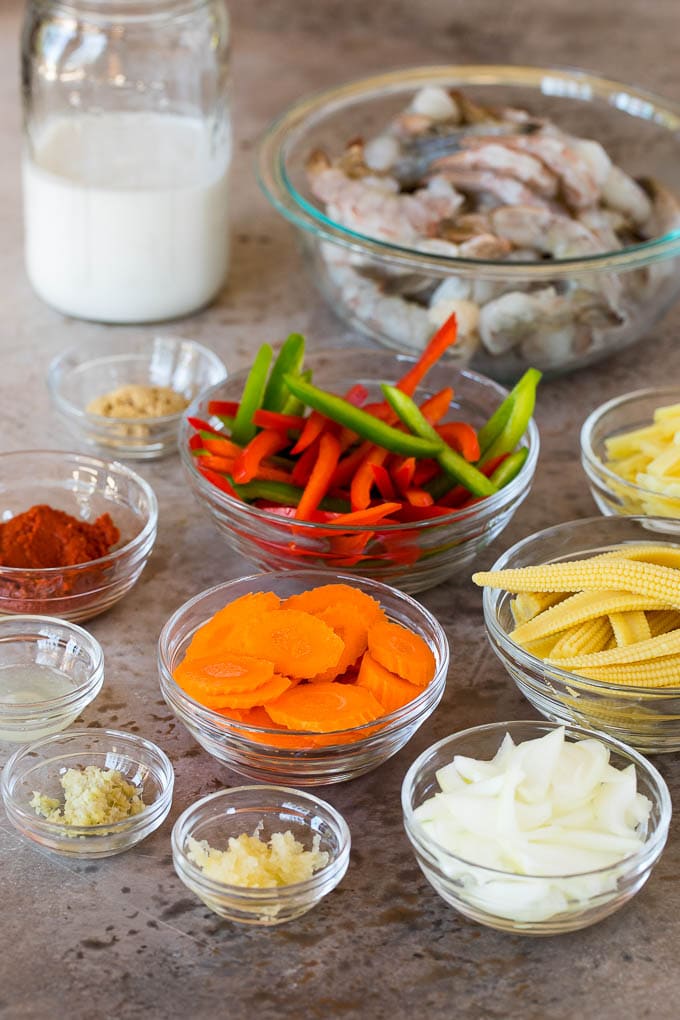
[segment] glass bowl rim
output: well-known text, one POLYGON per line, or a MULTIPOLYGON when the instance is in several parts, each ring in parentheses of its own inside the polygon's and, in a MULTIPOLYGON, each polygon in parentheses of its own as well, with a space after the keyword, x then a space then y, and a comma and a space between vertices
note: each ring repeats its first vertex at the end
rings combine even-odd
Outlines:
POLYGON ((434 848, 447 859, 459 862, 494 877, 515 877, 520 880, 537 881, 564 880, 606 874, 625 865, 628 872, 638 864, 654 863, 664 847, 672 815, 672 804, 667 784, 655 766, 638 751, 618 739, 603 732, 575 724, 555 722, 547 719, 518 719, 473 726, 444 737, 424 750, 410 766, 403 780, 401 791, 402 811, 407 834, 428 850, 434 848), (541 728, 552 730, 563 728, 566 736, 576 733, 587 739, 597 739, 631 760, 650 781, 659 812, 659 819, 650 835, 638 850, 611 864, 587 871, 558 875, 518 874, 476 863, 451 852, 425 833, 420 823, 415 819, 410 797, 416 778, 426 759, 457 739, 490 732, 507 733, 512 726, 529 726, 537 730, 541 728))
POLYGON ((34 624, 36 628, 42 625, 63 627, 79 640, 92 659, 87 678, 68 692, 57 697, 34 702, 25 702, 17 704, 3 703, 0 699, 0 719, 4 724, 31 718, 37 713, 60 714, 78 706, 84 698, 88 698, 103 681, 104 667, 104 655, 102 646, 97 639, 84 628, 70 621, 41 614, 0 615, 0 644, 2 644, 2 630, 8 630, 6 640, 21 638, 20 634, 13 634, 12 628, 20 624, 34 624))
MULTIPOLYGON (((36 456, 48 456, 54 459, 61 458, 74 459, 83 466, 123 475, 141 490, 147 503, 146 519, 139 533, 124 545, 102 557, 67 567, 28 568, 0 565, 0 577, 22 577, 37 578, 45 576, 51 577, 67 571, 69 575, 90 570, 93 566, 102 567, 112 564, 138 550, 155 534, 158 518, 158 501, 153 489, 139 474, 117 460, 109 461, 80 452, 48 449, 28 449, 0 453, 0 471, 9 458, 36 456)), ((69 596, 60 595, 59 600, 69 596)))
MULTIPOLYGON (((112 350, 107 354, 96 354, 85 361, 83 348, 75 344, 63 350, 52 359, 49 365, 47 375, 47 384, 50 395, 59 411, 77 421, 82 425, 89 423, 101 428, 137 425, 159 427, 173 424, 181 420, 187 408, 169 414, 147 417, 125 418, 95 414, 77 406, 63 396, 60 391, 59 384, 64 372, 64 364, 69 357, 74 356, 83 357, 76 369, 80 369, 85 365, 91 366, 95 364, 136 358, 145 359, 148 355, 145 351, 112 350)), ((211 365, 217 371, 222 371, 222 379, 210 385, 216 385, 228 377, 227 367, 219 356, 209 347, 189 338, 159 335, 148 339, 149 344, 156 340, 190 346, 197 350, 211 365)), ((144 338, 136 342, 145 343, 144 338)), ((150 442, 154 442, 153 437, 149 437, 150 442)))
MULTIPOLYGON (((189 417, 196 417, 199 404, 204 403, 227 382, 245 381, 249 368, 244 368, 215 384, 198 395, 183 413, 178 439, 182 465, 204 499, 214 501, 221 510, 231 515, 235 513, 262 523, 293 527, 309 535, 339 532, 352 535, 367 532, 366 524, 339 524, 291 520, 234 498, 210 483, 197 469, 188 447, 189 417)), ((502 510, 530 485, 534 476, 540 452, 540 433, 533 415, 522 438, 528 439, 528 455, 517 476, 495 493, 466 508, 452 509, 448 515, 406 523, 378 523, 370 529, 391 535, 404 531, 419 533, 467 522, 471 528, 502 510)), ((463 376, 472 383, 496 391, 500 403, 510 391, 489 377, 466 367, 450 366, 451 373, 463 376)), ((416 359, 409 355, 383 350, 356 348, 363 357, 394 358, 396 363, 406 365, 415 363, 416 359)), ((348 348, 335 345, 309 351, 309 358, 346 358, 348 348)))
MULTIPOLYGON (((86 834, 89 839, 100 839, 124 833, 131 833, 162 817, 170 807, 174 785, 174 770, 169 758, 159 745, 140 735, 126 731, 97 727, 64 730, 38 739, 20 747, 9 758, 0 776, 0 792, 5 803, 11 805, 12 813, 23 821, 29 830, 55 837, 68 837, 86 834), (30 812, 15 802, 12 784, 14 770, 21 761, 45 746, 69 738, 93 738, 106 738, 110 741, 123 740, 129 747, 121 752, 128 759, 132 748, 137 748, 151 759, 159 776, 159 794, 153 802, 145 805, 140 813, 117 821, 85 826, 49 821, 34 812, 30 812)), ((50 760, 52 765, 58 767, 59 756, 50 760)), ((105 753, 94 749, 83 753, 105 753)))
MULTIPOLYGON (((434 614, 410 595, 382 582, 354 575, 334 574, 334 581, 330 582, 328 573, 322 570, 299 569, 295 570, 263 571, 217 584, 199 593, 181 605, 164 624, 158 640, 158 665, 161 678, 161 692, 165 695, 166 686, 183 706, 189 708, 198 721, 212 727, 219 721, 225 735, 234 727, 244 739, 250 740, 249 734, 311 738, 318 737, 327 738, 336 734, 361 736, 362 740, 344 741, 316 749, 330 751, 342 749, 348 753, 363 746, 372 736, 381 737, 418 717, 421 709, 428 707, 433 697, 438 698, 445 688, 450 661, 450 646, 446 633, 434 614), (358 581, 372 589, 387 590, 410 608, 412 617, 414 608, 419 618, 427 623, 437 640, 434 651, 440 656, 435 675, 427 686, 407 704, 370 722, 354 727, 334 731, 284 730, 257 726, 232 719, 195 701, 176 682, 169 668, 167 649, 170 633, 182 619, 183 615, 206 598, 230 587, 269 577, 283 581, 294 580, 302 574, 312 582, 317 579, 324 584, 339 583, 356 587, 358 581), (372 733, 379 722, 381 728, 372 733)), ((301 750, 291 747, 280 749, 292 753, 301 750)))
MULTIPOLYGON (((680 695, 680 685, 654 689, 598 680, 581 676, 552 664, 547 668, 545 661, 530 653, 514 642, 500 625, 497 618, 496 607, 505 590, 487 586, 483 587, 483 612, 488 635, 505 648, 516 663, 526 669, 544 674, 548 671, 566 685, 583 690, 591 690, 616 696, 621 695, 643 697, 646 701, 662 700, 680 695)), ((591 517, 560 523, 533 533, 516 543, 504 552, 489 569, 494 570, 505 569, 507 561, 511 556, 538 539, 546 537, 567 527, 587 527, 592 524, 618 520, 628 522, 667 524, 669 519, 636 515, 614 516, 608 517, 591 517)), ((618 543, 612 541, 612 548, 618 543)))
POLYGON ((676 402, 680 402, 680 385, 658 387, 648 387, 624 393, 601 404, 592 411, 584 421, 580 431, 580 445, 584 469, 593 482, 605 482, 608 487, 624 488, 640 498, 655 497, 680 504, 680 497, 668 496, 624 479, 610 468, 595 452, 593 445, 593 432, 607 414, 637 400, 650 398, 657 393, 662 400, 664 394, 675 395, 676 402))
MULTIPOLYGON (((173 825, 171 840, 173 858, 192 881, 208 894, 230 894, 237 898, 249 899, 255 903, 276 899, 302 897, 315 891, 318 886, 328 880, 341 878, 348 864, 351 847, 351 832, 345 817, 328 802, 317 796, 291 787, 265 783, 240 786, 220 789, 197 800, 184 809, 173 825), (208 878, 189 858, 184 848, 183 839, 191 833, 183 830, 200 819, 202 810, 215 801, 228 798, 231 793, 271 793, 273 797, 278 796, 282 802, 287 795, 289 801, 306 802, 310 806, 320 808, 338 840, 338 849, 326 865, 316 871, 310 878, 281 886, 257 888, 233 885, 208 878)), ((243 807, 244 812, 257 812, 257 808, 243 807)))
POLYGON ((446 269, 468 277, 484 269, 508 279, 525 278, 529 270, 535 280, 552 277, 558 272, 567 276, 596 271, 610 272, 615 269, 631 269, 680 253, 680 229, 620 250, 540 262, 506 262, 499 260, 473 259, 421 252, 416 249, 373 238, 343 226, 325 215, 295 189, 288 176, 283 153, 290 139, 311 121, 320 121, 327 114, 343 107, 347 101, 372 98, 375 93, 395 94, 412 87, 444 83, 453 77, 459 85, 498 85, 539 87, 545 78, 579 83, 588 87, 593 95, 604 98, 618 94, 630 95, 655 108, 656 123, 661 119, 669 130, 680 131, 680 104, 649 91, 578 68, 490 64, 444 64, 409 67, 360 78, 308 95, 290 104, 268 127, 258 142, 256 171, 260 188, 278 212, 295 225, 326 240, 378 259, 387 259, 423 272, 430 268, 436 275, 446 269))

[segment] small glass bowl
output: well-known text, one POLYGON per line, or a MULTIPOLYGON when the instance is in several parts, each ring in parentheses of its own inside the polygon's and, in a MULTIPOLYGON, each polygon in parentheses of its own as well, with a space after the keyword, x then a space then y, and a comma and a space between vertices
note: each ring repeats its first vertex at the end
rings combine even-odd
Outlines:
POLYGON ((170 810, 174 783, 173 768, 165 753, 151 741, 126 732, 95 728, 69 731, 42 739, 17 750, 5 765, 0 782, 0 788, 8 818, 21 835, 49 849, 71 857, 100 858, 120 853, 139 843, 161 825, 170 810), (146 807, 139 814, 116 822, 87 826, 68 825, 49 821, 36 813, 30 804, 35 791, 60 801, 64 799, 59 777, 69 768, 83 768, 90 765, 120 772, 126 780, 138 788, 146 807))
POLYGON ((107 511, 122 535, 117 547, 106 556, 70 567, 32 568, 0 566, 0 613, 12 613, 49 615, 72 621, 86 620, 110 608, 136 583, 147 561, 156 538, 158 507, 153 490, 140 476, 121 464, 71 452, 51 451, 19 451, 0 455, 0 520, 4 522, 36 505, 47 504, 80 520, 91 522, 107 511))
POLYGON ((533 935, 554 935, 582 929, 598 922, 616 911, 635 895, 646 882, 665 845, 672 811, 670 796, 665 781, 649 761, 622 743, 597 732, 574 726, 566 727, 566 738, 574 741, 596 737, 610 750, 610 764, 620 770, 634 764, 636 770, 638 791, 653 802, 645 842, 639 851, 610 867, 580 874, 548 876, 517 875, 482 866, 458 857, 435 842, 414 817, 414 809, 440 790, 435 773, 457 755, 489 760, 495 755, 506 732, 517 743, 543 736, 559 724, 534 720, 494 723, 465 730, 445 738, 424 751, 409 768, 402 785, 402 807, 406 832, 425 877, 444 900, 465 916, 486 926, 514 934, 533 935), (569 909, 546 917, 545 896, 554 890, 566 897, 569 909), (506 902, 511 898, 514 906, 510 909, 499 908, 498 896, 506 902))
POLYGON ((591 492, 600 511, 606 515, 646 515, 676 519, 676 527, 680 532, 680 496, 667 496, 625 480, 608 465, 606 442, 609 438, 652 425, 655 411, 661 407, 680 403, 680 386, 645 389, 626 394, 602 404, 591 413, 583 424, 580 437, 582 465, 588 479, 591 492))
MULTIPOLYGON (((187 443, 193 431, 185 418, 180 433, 180 451, 189 484, 200 505, 206 510, 230 546, 261 569, 276 570, 307 566, 335 574, 338 570, 378 580, 416 594, 460 572, 467 572, 481 551, 502 532, 530 491, 539 454, 539 434, 532 418, 523 439, 530 452, 519 474, 497 493, 467 508, 452 511, 448 515, 406 524, 381 524, 368 531, 365 525, 343 526, 298 521, 240 501, 219 490, 200 473, 187 443)), ((316 386, 341 394, 356 382, 368 390, 369 401, 382 399, 380 382, 395 382, 413 365, 413 360, 387 352, 362 349, 332 348, 308 354, 304 367, 311 369, 316 386)), ((466 420, 479 429, 505 398, 507 391, 482 375, 440 364, 428 371, 426 384, 415 392, 419 401, 450 385, 456 393, 446 420, 466 420)), ((210 421, 210 400, 239 400, 247 373, 238 373, 200 396, 187 414, 210 421)))
POLYGON ((101 690, 104 673, 104 657, 100 644, 82 628, 50 617, 34 616, 10 616, 0 618, 0 741, 27 743, 63 730, 70 725, 101 690), (44 693, 53 683, 55 692, 44 693))
POLYGON ((642 340, 680 295, 680 232, 670 216, 663 235, 593 256, 515 261, 453 257, 404 243, 376 239, 344 225, 312 192, 306 170, 308 159, 316 149, 338 157, 351 139, 376 137, 423 87, 459 88, 474 101, 493 106, 522 108, 551 119, 566 133, 597 140, 629 175, 658 179, 676 195, 680 194, 680 106, 671 100, 582 70, 547 67, 453 64, 402 68, 351 81, 297 100, 270 125, 259 146, 258 173, 262 190, 278 212, 293 224, 312 276, 329 305, 346 322, 383 345, 411 353, 421 350, 437 325, 436 315, 449 297, 471 301, 490 319, 507 315, 495 302, 510 293, 520 302, 524 293, 554 290, 557 300, 552 311, 528 311, 509 328, 471 329, 467 342, 450 351, 451 358, 471 359, 473 367, 497 379, 516 379, 527 366, 539 368, 547 375, 556 375, 587 366, 642 340), (582 298, 590 303, 584 313, 582 298))
POLYGON ((441 626, 429 612, 410 597, 377 582, 336 574, 334 581, 351 585, 378 600, 389 618, 420 635, 427 643, 435 658, 436 672, 430 684, 409 704, 373 722, 347 730, 319 733, 258 727, 233 720, 194 701, 173 679, 173 671, 182 660, 195 631, 225 605, 247 593, 272 591, 282 599, 329 582, 329 575, 316 571, 288 571, 254 575, 218 585, 196 596, 183 605, 166 623, 159 638, 158 658, 161 692, 169 706, 198 742, 214 757, 239 774, 267 782, 286 781, 301 786, 326 785, 352 779, 374 769, 400 750, 435 709, 444 693, 449 661, 448 641, 441 626))
POLYGON ((254 925, 276 925, 292 920, 306 913, 337 886, 347 871, 351 842, 350 831, 343 817, 328 803, 312 795, 288 787, 259 785, 220 790, 197 801, 184 811, 175 823, 172 833, 172 850, 175 869, 181 881, 215 913, 231 921, 254 925), (252 835, 257 830, 265 843, 275 833, 290 831, 306 850, 311 850, 315 836, 319 835, 319 850, 329 855, 328 863, 307 880, 288 885, 263 888, 240 887, 219 882, 205 875, 188 857, 188 839, 204 840, 215 849, 226 850, 230 838, 245 834, 252 835))
POLYGON ((125 342, 123 350, 113 350, 109 339, 66 350, 52 361, 48 373, 48 388, 55 407, 72 434, 87 448, 100 449, 128 459, 150 460, 176 452, 178 427, 184 412, 146 418, 124 418, 108 417, 88 412, 87 407, 92 400, 128 384, 169 387, 179 393, 190 403, 202 391, 225 377, 227 373, 223 362, 209 348, 190 340, 165 335, 125 342))
MULTIPOLYGON (((510 606, 512 594, 485 586, 483 594, 484 617, 488 636, 492 649, 525 697, 544 717, 566 723, 571 722, 603 731, 645 753, 662 753, 680 750, 680 678, 677 686, 654 689, 596 681, 548 664, 517 645, 508 635, 515 627, 510 606)), ((510 569, 586 557, 610 550, 619 545, 644 543, 680 545, 673 523, 665 519, 637 517, 599 517, 564 523, 539 532, 514 545, 497 560, 492 570, 510 569)))

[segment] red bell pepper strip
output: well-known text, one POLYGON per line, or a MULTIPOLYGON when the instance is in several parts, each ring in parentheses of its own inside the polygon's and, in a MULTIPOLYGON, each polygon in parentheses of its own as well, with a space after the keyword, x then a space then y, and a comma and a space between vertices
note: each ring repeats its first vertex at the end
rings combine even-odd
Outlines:
POLYGON ((308 520, 316 510, 328 491, 333 473, 337 465, 341 450, 339 440, 331 432, 325 432, 320 438, 317 457, 299 502, 295 516, 299 520, 308 520))
POLYGON ((213 455, 222 457, 235 458, 239 456, 242 452, 242 448, 224 436, 211 436, 202 438, 202 444, 203 448, 213 455))
POLYGON ((357 407, 361 407, 364 405, 368 395, 368 392, 362 384, 357 383, 350 388, 345 395, 345 399, 351 404, 357 407))
POLYGON ((411 397, 418 386, 429 370, 441 357, 448 347, 455 343, 457 336, 457 321, 454 312, 433 335, 418 360, 397 384, 397 388, 411 397))
POLYGON ((207 454, 200 459, 201 470, 206 468, 223 473, 232 474, 235 460, 232 458, 217 456, 207 454))
POLYGON ((188 444, 189 448, 192 452, 200 450, 203 448, 203 439, 199 433, 194 433, 190 438, 188 444))
POLYGON ((398 514, 399 521, 405 523, 414 523, 425 520, 435 520, 441 517, 447 517, 451 515, 451 510, 450 508, 434 504, 420 507, 405 503, 400 510, 398 514))
POLYGON ((401 505, 397 501, 384 503, 359 511, 339 514, 332 523, 336 525, 358 526, 375 524, 399 510, 401 505))
POLYGON ((304 428, 307 420, 304 416, 289 415, 264 409, 259 409, 254 413, 253 420, 258 427, 265 429, 276 429, 283 432, 295 431, 300 433, 304 428))
POLYGON ((446 443, 459 453, 470 463, 476 463, 480 456, 480 446, 475 428, 465 422, 448 422, 435 426, 435 431, 444 439, 446 443))
POLYGON ((231 418, 235 417, 239 408, 239 403, 236 401, 212 400, 208 404, 208 413, 220 417, 225 416, 231 418))
POLYGON ((454 391, 452 387, 446 387, 427 399, 420 405, 420 409, 423 415, 430 424, 435 425, 443 418, 449 408, 454 396, 454 391))
POLYGON ((221 432, 205 421, 197 417, 188 417, 187 420, 190 425, 199 432, 204 432, 218 436, 221 435, 221 432))
POLYGON ((409 504, 420 508, 430 506, 432 505, 434 501, 432 496, 426 491, 422 489, 410 488, 404 492, 404 495, 409 504))
POLYGON ((258 470, 262 461, 266 458, 278 452, 289 445, 287 437, 278 430, 266 429, 256 434, 248 443, 237 458, 234 465, 233 480, 238 483, 243 483, 251 481, 258 476, 258 470))
POLYGON ((371 490, 375 481, 375 477, 373 473, 373 466, 383 464, 389 454, 388 450, 373 446, 359 466, 352 479, 350 489, 350 500, 352 509, 357 511, 366 509, 371 501, 371 490))
POLYGON ((375 483, 383 500, 389 501, 394 500, 396 492, 390 474, 384 464, 375 463, 371 463, 371 467, 373 474, 375 483))
POLYGON ((321 434, 327 425, 328 419, 318 411, 313 411, 306 419, 303 429, 296 443, 291 449, 291 453, 294 457, 305 451, 321 434))
POLYGON ((439 475, 441 470, 439 464, 433 460, 424 460, 417 462, 413 477, 413 486, 421 488, 426 484, 431 481, 439 475))
POLYGON ((291 474, 292 481, 296 485, 304 487, 308 480, 318 455, 318 450, 319 442, 317 438, 302 454, 297 460, 294 465, 291 474))
POLYGON ((392 477, 399 491, 403 493, 412 486, 416 463, 414 457, 408 457, 403 459, 399 466, 392 471, 392 477))
POLYGON ((235 499, 239 500, 240 498, 228 479, 221 474, 211 469, 202 467, 202 462, 200 459, 197 463, 199 470, 206 479, 218 489, 235 499))

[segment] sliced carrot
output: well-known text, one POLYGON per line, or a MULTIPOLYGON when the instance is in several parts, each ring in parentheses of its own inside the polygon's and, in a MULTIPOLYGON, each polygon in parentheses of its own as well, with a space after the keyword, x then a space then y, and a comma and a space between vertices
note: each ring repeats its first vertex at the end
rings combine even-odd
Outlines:
POLYGON ((289 597, 283 604, 282 609, 293 609, 317 615, 341 603, 353 605, 360 613, 368 625, 378 620, 387 619, 378 601, 359 589, 341 583, 320 586, 289 597))
POLYGON ((235 681, 232 677, 228 682, 231 689, 224 689, 222 678, 194 673, 180 674, 176 672, 175 678, 179 684, 191 698, 208 708, 215 709, 233 708, 246 709, 263 704, 270 700, 274 699, 294 685, 294 681, 289 678, 272 672, 268 680, 254 687, 243 684, 240 689, 233 689, 235 681))
POLYGON ((268 704, 267 711, 273 720, 292 729, 325 733, 350 729, 371 722, 384 714, 384 709, 370 691, 355 685, 329 682, 298 685, 268 704))
POLYGON ((296 680, 275 673, 270 681, 252 691, 247 691, 236 693, 225 694, 219 707, 226 708, 247 709, 263 705, 279 698, 282 694, 295 686, 296 680))
POLYGON ((195 690, 205 689, 207 695, 222 693, 238 693, 245 690, 253 690, 271 680, 274 674, 274 665, 272 661, 234 653, 225 652, 217 656, 212 655, 200 658, 186 659, 177 666, 173 675, 177 683, 189 692, 190 687, 195 690))
POLYGON ((351 603, 347 602, 339 602, 314 615, 329 625, 342 640, 344 647, 338 663, 333 667, 311 679, 315 682, 333 680, 345 673, 349 668, 355 664, 367 649, 368 625, 363 611, 351 603))
POLYGON ((368 633, 368 648, 371 655, 385 668, 418 687, 426 687, 435 675, 436 665, 434 656, 423 638, 398 624, 383 620, 370 625, 368 633))
POLYGON ((420 692, 417 687, 384 667, 368 652, 363 655, 356 683, 370 691, 383 707, 386 713, 393 712, 411 702, 420 692))
POLYGON ((199 628, 194 635, 185 656, 185 662, 190 659, 211 655, 216 656, 224 645, 225 639, 230 632, 261 613, 278 609, 281 603, 279 597, 272 592, 257 592, 247 594, 229 603, 213 615, 213 617, 199 628))
POLYGON ((234 649, 245 654, 264 656, 273 660, 276 672, 300 679, 307 679, 336 665, 343 651, 343 643, 330 626, 311 614, 287 606, 279 610, 263 613, 245 623, 243 627, 231 632, 229 642, 234 649))
POLYGON ((257 733, 250 730, 241 730, 237 725, 230 728, 233 732, 246 739, 266 746, 293 750, 307 748, 315 746, 313 738, 289 733, 287 728, 275 723, 267 713, 265 706, 256 706, 249 709, 224 708, 219 712, 227 719, 244 724, 249 727, 256 727, 277 731, 268 733, 257 733))

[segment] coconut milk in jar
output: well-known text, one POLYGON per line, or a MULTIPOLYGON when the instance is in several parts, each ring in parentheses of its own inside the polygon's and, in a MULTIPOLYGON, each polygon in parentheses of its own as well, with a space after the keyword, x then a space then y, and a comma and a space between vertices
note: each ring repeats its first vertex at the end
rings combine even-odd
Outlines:
POLYGON ((229 260, 228 183, 231 154, 231 133, 228 96, 228 19, 223 0, 31 0, 24 22, 22 59, 25 137, 23 172, 26 267, 31 284, 40 297, 66 315, 112 323, 137 323, 173 318, 190 313, 212 301, 226 281, 229 260))

